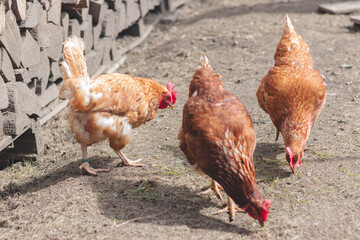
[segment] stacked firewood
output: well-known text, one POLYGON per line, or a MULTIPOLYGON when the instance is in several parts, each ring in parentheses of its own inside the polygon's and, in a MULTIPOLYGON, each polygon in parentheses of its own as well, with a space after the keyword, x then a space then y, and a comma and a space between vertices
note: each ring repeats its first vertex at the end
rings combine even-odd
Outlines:
MULTIPOLYGON (((143 24, 142 20, 149 11, 164 4, 164 0, 0 0, 0 132, 0 151, 9 144, 2 143, 2 139, 16 138, 28 129, 32 132, 39 128, 38 120, 46 114, 49 103, 53 102, 58 96, 58 91, 62 81, 59 65, 62 55, 62 42, 67 36, 74 35, 84 38, 85 48, 85 54, 88 66, 89 74, 92 75, 97 72, 100 66, 106 66, 116 59, 116 38, 127 28, 136 26, 140 29, 143 24)), ((35 153, 42 152, 36 149, 35 153)))

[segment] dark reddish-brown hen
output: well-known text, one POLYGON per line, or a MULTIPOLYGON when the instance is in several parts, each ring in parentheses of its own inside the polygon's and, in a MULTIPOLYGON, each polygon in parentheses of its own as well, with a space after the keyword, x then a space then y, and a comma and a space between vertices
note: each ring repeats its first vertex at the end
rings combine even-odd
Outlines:
POLYGON ((271 68, 267 74, 262 80, 256 94, 260 107, 269 114, 271 119, 277 130, 276 141, 280 131, 283 137, 286 149, 286 158, 293 172, 300 166, 303 155, 305 145, 316 120, 320 113, 324 105, 326 97, 326 86, 319 72, 313 68, 313 63, 306 43, 295 31, 290 19, 286 16, 283 34, 275 53, 275 66, 271 68))
POLYGON ((270 200, 264 200, 257 187, 255 179, 255 171, 253 163, 253 155, 255 147, 255 135, 252 120, 248 112, 245 107, 238 98, 224 89, 220 76, 216 74, 210 65, 207 58, 203 55, 201 58, 201 65, 196 71, 190 84, 189 91, 189 98, 183 109, 183 119, 181 128, 178 137, 180 141, 180 147, 186 156, 187 160, 197 171, 205 173, 222 186, 224 190, 235 202, 238 206, 246 211, 263 226, 270 208, 270 200))

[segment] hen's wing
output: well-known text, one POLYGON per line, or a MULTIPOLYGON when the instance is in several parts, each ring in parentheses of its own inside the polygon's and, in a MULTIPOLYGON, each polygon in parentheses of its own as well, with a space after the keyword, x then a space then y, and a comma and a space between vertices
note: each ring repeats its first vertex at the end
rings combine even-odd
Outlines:
POLYGON ((307 122, 310 117, 311 124, 313 125, 325 102, 325 94, 326 88, 323 80, 319 72, 314 69, 296 69, 292 67, 284 66, 280 67, 273 67, 264 78, 263 89, 264 89, 263 100, 265 107, 277 129, 281 130, 281 125, 285 119, 290 116, 297 121, 302 122, 302 121, 307 122))
POLYGON ((210 102, 198 97, 193 97, 189 99, 183 110, 183 133, 179 134, 183 139, 179 141, 187 143, 182 145, 187 147, 184 152, 190 163, 195 162, 196 168, 200 170, 208 175, 222 186, 229 195, 235 200, 240 201, 244 201, 244 193, 239 193, 238 188, 239 184, 250 189, 255 181, 254 168, 252 160, 252 155, 255 148, 255 135, 253 128, 251 117, 243 105, 236 97, 228 93, 222 102, 210 102))

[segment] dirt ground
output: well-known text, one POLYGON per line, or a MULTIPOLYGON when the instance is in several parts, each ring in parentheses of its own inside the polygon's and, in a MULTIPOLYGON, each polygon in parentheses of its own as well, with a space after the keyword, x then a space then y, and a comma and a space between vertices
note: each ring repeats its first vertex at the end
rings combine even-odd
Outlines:
POLYGON ((233 0, 220 1, 214 0, 203 1, 194 0, 181 9, 180 21, 169 24, 158 25, 145 42, 127 54, 126 63, 117 71, 136 76, 156 78, 161 83, 174 82, 179 95, 175 110, 159 110, 155 119, 136 130, 132 142, 122 150, 132 159, 143 158, 144 168, 114 167, 119 160, 106 142, 89 148, 90 162, 95 167, 110 167, 111 171, 95 177, 87 175, 79 170, 81 151, 70 130, 63 111, 43 126, 46 149, 44 156, 36 162, 17 163, 0 172, 0 239, 360 239, 360 160, 359 156, 360 138, 360 31, 353 27, 348 15, 339 16, 316 13, 317 4, 325 1, 233 0), (235 221, 230 223, 228 214, 213 215, 224 205, 213 194, 203 195, 199 193, 202 187, 210 183, 209 179, 196 173, 185 164, 185 158, 178 147, 177 134, 181 123, 182 107, 187 99, 188 85, 198 64, 201 53, 206 53, 213 67, 222 77, 225 88, 240 97, 252 116, 257 137, 257 146, 254 159, 259 190, 267 198, 273 200, 268 220, 263 228, 253 219, 244 214, 237 214, 235 221), (286 12, 292 20, 296 30, 309 45, 315 66, 322 74, 327 84, 327 102, 310 136, 302 166, 297 174, 292 174, 285 157, 282 139, 275 143, 275 130, 268 116, 258 106, 255 93, 261 79, 273 64, 273 54, 281 36, 284 17, 286 12))

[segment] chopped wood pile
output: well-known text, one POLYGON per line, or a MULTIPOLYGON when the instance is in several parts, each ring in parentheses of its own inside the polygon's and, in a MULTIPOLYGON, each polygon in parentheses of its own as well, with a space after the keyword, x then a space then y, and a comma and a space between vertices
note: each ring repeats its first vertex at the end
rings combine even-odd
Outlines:
POLYGON ((143 19, 148 12, 155 9, 162 11, 166 8, 173 7, 170 0, 0 0, 0 116, 0 151, 12 143, 16 153, 21 154, 37 154, 43 151, 40 122, 41 118, 45 118, 57 105, 62 104, 58 99, 58 93, 62 80, 59 65, 62 55, 62 43, 67 36, 74 35, 84 38, 85 48, 85 54, 90 75, 95 74, 101 66, 109 66, 122 57, 117 55, 117 50, 116 40, 120 33, 129 28, 133 29, 132 34, 141 35, 143 30, 143 19))

